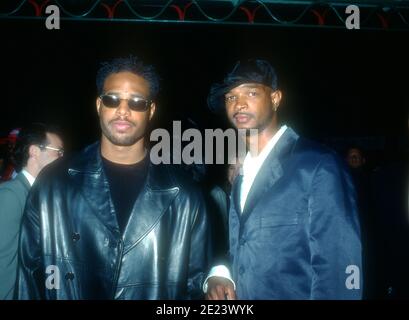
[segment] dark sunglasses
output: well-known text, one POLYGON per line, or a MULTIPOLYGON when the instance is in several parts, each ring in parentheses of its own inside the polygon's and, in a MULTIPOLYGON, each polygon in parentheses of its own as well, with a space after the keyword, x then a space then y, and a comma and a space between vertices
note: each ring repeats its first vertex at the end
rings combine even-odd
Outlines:
POLYGON ((139 97, 133 97, 128 99, 121 99, 118 95, 110 94, 104 94, 99 96, 104 106, 110 108, 116 108, 120 105, 121 101, 122 100, 127 100, 128 106, 131 110, 140 112, 147 111, 152 102, 151 100, 147 100, 139 97))

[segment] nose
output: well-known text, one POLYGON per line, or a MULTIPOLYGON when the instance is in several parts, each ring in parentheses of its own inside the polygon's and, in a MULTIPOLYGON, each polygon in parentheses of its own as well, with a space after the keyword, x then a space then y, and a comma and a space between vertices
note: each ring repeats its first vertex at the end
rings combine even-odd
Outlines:
POLYGON ((235 105, 236 110, 240 111, 241 110, 246 109, 248 107, 246 98, 242 95, 238 95, 237 99, 237 103, 235 105))
POLYGON ((125 115, 130 113, 130 110, 128 104, 128 100, 126 99, 121 99, 120 102, 119 106, 117 107, 116 112, 119 115, 125 115))

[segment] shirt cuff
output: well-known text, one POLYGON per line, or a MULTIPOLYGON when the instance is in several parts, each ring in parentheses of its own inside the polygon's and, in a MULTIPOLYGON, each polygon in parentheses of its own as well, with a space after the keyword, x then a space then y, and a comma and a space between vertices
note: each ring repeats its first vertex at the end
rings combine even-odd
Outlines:
POLYGON ((222 265, 220 265, 212 267, 209 273, 204 282, 203 287, 203 291, 206 295, 208 287, 208 279, 215 276, 224 278, 230 280, 233 284, 234 290, 236 290, 236 286, 234 281, 233 281, 229 270, 226 266, 222 265))

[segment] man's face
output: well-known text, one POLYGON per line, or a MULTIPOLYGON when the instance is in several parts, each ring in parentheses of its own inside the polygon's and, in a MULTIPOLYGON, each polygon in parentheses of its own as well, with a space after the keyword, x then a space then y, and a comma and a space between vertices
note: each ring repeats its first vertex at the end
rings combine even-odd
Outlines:
POLYGON ((365 162, 365 160, 360 150, 355 148, 353 148, 348 151, 347 160, 348 163, 350 167, 356 169, 356 168, 360 168, 365 162))
POLYGON ((134 111, 129 108, 127 98, 137 97, 143 99, 149 99, 150 90, 148 82, 143 78, 130 72, 120 72, 109 75, 104 82, 104 94, 113 94, 118 96, 122 99, 119 106, 115 108, 107 108, 98 97, 96 103, 103 137, 103 140, 116 146, 131 146, 138 142, 144 135, 149 121, 153 115, 155 108, 155 103, 151 104, 147 111, 134 111))
POLYGON ((281 92, 278 90, 274 91, 270 88, 264 85, 255 83, 245 83, 230 90, 225 96, 225 104, 228 117, 232 124, 239 129, 258 129, 260 132, 273 124, 273 120, 276 115, 275 110, 278 106, 281 100, 281 92))
POLYGON ((58 152, 58 151, 63 149, 63 143, 61 139, 57 134, 51 133, 46 133, 47 141, 46 145, 45 143, 45 148, 42 148, 40 153, 39 154, 38 159, 39 169, 42 170, 45 166, 54 161, 62 156, 62 152, 58 152), (54 149, 58 149, 58 150, 54 150, 54 149))

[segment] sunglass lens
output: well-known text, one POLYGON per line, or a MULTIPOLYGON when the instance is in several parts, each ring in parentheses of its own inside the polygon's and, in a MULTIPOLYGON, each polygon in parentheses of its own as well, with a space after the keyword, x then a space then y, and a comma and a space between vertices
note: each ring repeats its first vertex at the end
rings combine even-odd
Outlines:
POLYGON ((141 99, 130 99, 128 102, 128 107, 134 111, 146 111, 148 108, 148 101, 141 99))
POLYGON ((120 98, 112 95, 105 95, 101 97, 103 105, 109 108, 115 108, 119 106, 120 102, 120 98))

